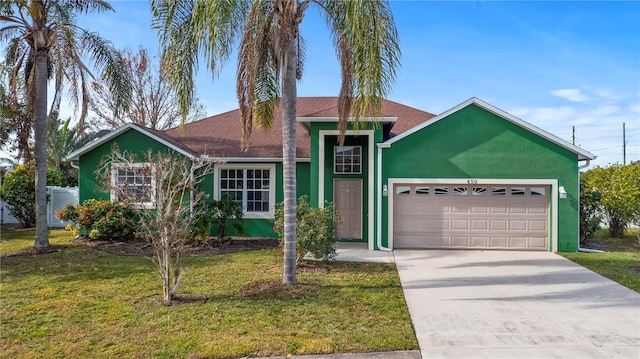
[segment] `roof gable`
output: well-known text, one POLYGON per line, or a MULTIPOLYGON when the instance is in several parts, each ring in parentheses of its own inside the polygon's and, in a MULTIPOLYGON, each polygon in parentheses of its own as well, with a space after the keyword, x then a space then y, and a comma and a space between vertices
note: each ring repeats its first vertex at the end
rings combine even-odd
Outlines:
POLYGON ((64 159, 66 161, 74 161, 78 160, 80 156, 109 141, 115 138, 129 130, 134 130, 139 132, 189 158, 195 158, 194 154, 174 139, 161 131, 151 129, 132 123, 128 123, 103 136, 98 138, 84 146, 68 154, 64 159))
POLYGON ((483 101, 474 97, 436 116, 429 121, 420 124, 381 144, 380 147, 390 147, 395 143, 449 116, 454 113, 459 111, 471 105, 475 105, 500 117, 518 126, 578 155, 578 160, 593 160, 596 156, 589 152, 566 141, 527 122, 483 101))

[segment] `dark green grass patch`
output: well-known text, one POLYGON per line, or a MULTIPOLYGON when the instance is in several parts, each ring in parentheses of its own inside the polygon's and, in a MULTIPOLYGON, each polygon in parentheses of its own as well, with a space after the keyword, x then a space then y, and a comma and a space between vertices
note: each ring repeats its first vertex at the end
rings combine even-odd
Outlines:
POLYGON ((587 244, 589 248, 605 250, 605 253, 558 253, 563 256, 589 269, 621 284, 635 291, 640 293, 640 241, 638 237, 640 233, 639 229, 631 229, 626 231, 625 238, 620 239, 607 237, 608 233, 606 230, 602 230, 597 233, 596 239, 587 244))
MULTIPOLYGON (((281 285, 282 258, 278 250, 260 250, 205 257, 191 257, 184 260, 189 270, 179 293, 184 300, 169 307, 153 302, 161 293, 160 283, 150 259, 133 256, 118 256, 70 241, 68 232, 52 231, 52 242, 63 247, 60 252, 43 255, 1 257, 0 300, 0 346, 5 357, 92 357, 101 358, 124 357, 155 358, 188 357, 228 358, 314 353, 388 351, 418 348, 395 267, 389 264, 333 263, 310 262, 298 274, 299 286, 281 285)), ((32 246, 32 233, 7 236, 3 233, 0 248, 3 254, 32 246)))

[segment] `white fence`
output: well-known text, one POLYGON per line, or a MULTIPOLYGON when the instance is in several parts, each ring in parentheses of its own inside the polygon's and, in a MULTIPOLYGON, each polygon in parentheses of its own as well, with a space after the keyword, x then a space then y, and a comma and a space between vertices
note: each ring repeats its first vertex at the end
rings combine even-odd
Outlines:
MULTIPOLYGON (((48 226, 61 228, 65 227, 68 222, 59 221, 55 216, 55 212, 63 208, 68 202, 75 206, 79 204, 79 196, 78 187, 57 187, 49 186, 47 189, 49 196, 49 201, 47 205, 47 216, 48 226)), ((20 222, 12 216, 6 203, 0 200, 0 223, 5 224, 16 224, 20 222)))

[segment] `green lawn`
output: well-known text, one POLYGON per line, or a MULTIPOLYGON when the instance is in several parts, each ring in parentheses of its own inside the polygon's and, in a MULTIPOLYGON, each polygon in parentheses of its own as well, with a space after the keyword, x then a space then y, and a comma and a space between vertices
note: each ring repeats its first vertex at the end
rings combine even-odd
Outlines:
MULTIPOLYGON (((3 357, 14 358, 43 357, 146 358, 193 357, 224 358, 312 353, 361 352, 418 349, 395 266, 387 264, 311 263, 312 267, 330 266, 330 272, 308 270, 299 274, 297 286, 281 286, 282 258, 278 250, 261 250, 206 257, 191 257, 185 261, 190 270, 183 283, 181 293, 204 297, 208 300, 168 307, 154 304, 152 300, 162 292, 152 262, 146 258, 114 255, 71 241, 68 232, 52 230, 52 243, 64 247, 60 252, 39 255, 2 257, 0 284, 0 346, 3 357)), ((4 230, 0 241, 0 253, 4 255, 33 246, 33 231, 11 232, 4 230)))
POLYGON ((638 237, 640 230, 636 229, 631 229, 626 231, 625 238, 621 239, 612 238, 608 238, 608 230, 602 230, 597 233, 596 239, 588 243, 586 247, 604 250, 606 253, 558 253, 563 256, 587 268, 619 283, 635 291, 640 293, 640 240, 638 237))

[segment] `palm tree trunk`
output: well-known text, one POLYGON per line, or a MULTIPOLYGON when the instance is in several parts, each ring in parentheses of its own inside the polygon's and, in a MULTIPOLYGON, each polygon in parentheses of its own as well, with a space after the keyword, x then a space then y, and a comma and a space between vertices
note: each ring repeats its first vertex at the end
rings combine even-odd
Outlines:
POLYGON ((49 247, 47 216, 46 181, 47 151, 47 87, 48 73, 46 52, 43 50, 37 50, 35 62, 36 75, 35 98, 35 123, 34 127, 35 143, 35 191, 36 213, 36 235, 34 247, 37 249, 49 247))
POLYGON ((297 284, 296 271, 296 103, 297 99, 296 68, 296 62, 297 50, 295 41, 290 41, 284 61, 285 70, 283 75, 282 98, 282 111, 283 161, 284 201, 284 261, 283 284, 297 284))

